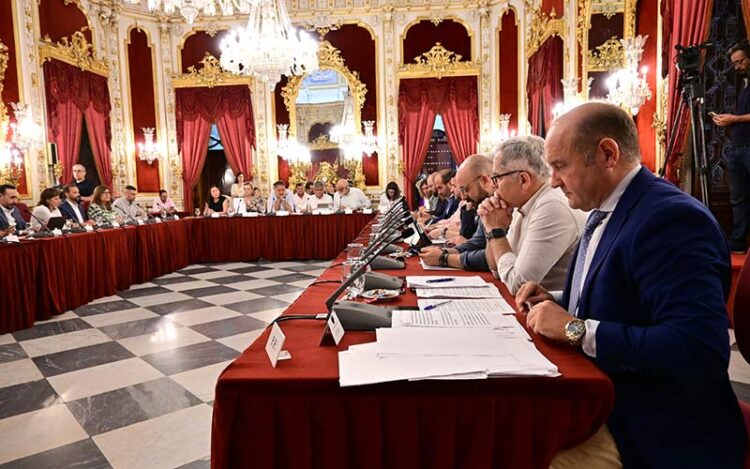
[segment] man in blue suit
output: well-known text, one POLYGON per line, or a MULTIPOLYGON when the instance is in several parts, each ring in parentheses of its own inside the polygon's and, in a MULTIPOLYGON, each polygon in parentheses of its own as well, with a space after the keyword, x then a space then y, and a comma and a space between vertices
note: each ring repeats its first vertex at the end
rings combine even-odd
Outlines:
POLYGON ((617 106, 601 103, 586 103, 558 119, 549 131, 545 153, 552 170, 552 185, 563 190, 571 207, 591 212, 572 263, 564 292, 550 293, 535 284, 525 284, 515 297, 518 305, 532 304, 526 320, 533 331, 555 341, 566 341, 582 350, 614 381, 616 403, 604 427, 585 444, 558 454, 550 467, 697 468, 740 468, 744 464, 746 432, 735 394, 730 385, 727 372, 729 357, 728 320, 725 305, 730 279, 730 259, 726 239, 711 213, 701 204, 641 166, 637 132, 632 118, 617 106))
POLYGON ((8 184, 0 185, 0 230, 7 231, 12 228, 18 231, 26 229, 27 224, 16 207, 18 199, 18 193, 15 186, 8 184))
POLYGON ((80 194, 79 189, 75 184, 71 184, 64 187, 63 191, 64 197, 64 201, 60 204, 59 209, 64 218, 71 220, 79 225, 85 225, 88 218, 87 215, 79 203, 80 194))

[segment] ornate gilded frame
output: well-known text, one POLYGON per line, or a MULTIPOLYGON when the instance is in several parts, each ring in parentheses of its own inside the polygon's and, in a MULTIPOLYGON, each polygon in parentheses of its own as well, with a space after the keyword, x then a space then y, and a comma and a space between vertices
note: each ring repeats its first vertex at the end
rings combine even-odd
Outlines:
POLYGON ((108 77, 109 71, 106 59, 97 59, 93 46, 87 40, 82 31, 76 31, 70 38, 64 37, 58 43, 54 43, 49 37, 45 37, 39 46, 39 54, 40 62, 43 63, 51 59, 55 59, 87 71, 101 76, 108 77))
MULTIPOLYGON (((5 125, 7 116, 7 111, 2 96, 4 85, 5 72, 6 72, 9 62, 9 50, 0 40, 0 124, 5 125)), ((0 137, 4 137, 5 128, 0 128, 0 137)))
MULTIPOLYGON (((358 72, 350 70, 346 65, 340 51, 327 41, 320 41, 318 49, 319 69, 328 69, 336 71, 346 78, 349 88, 349 93, 353 100, 354 127, 361 132, 361 111, 364 105, 367 88, 365 84, 360 81, 358 72)), ((288 134, 289 138, 297 138, 297 131, 296 100, 303 81, 307 74, 295 75, 289 78, 287 85, 280 91, 289 115, 289 129, 288 134)))
POLYGON ((199 62, 202 66, 199 68, 192 66, 188 67, 187 73, 174 75, 172 79, 173 88, 204 87, 211 88, 221 86, 246 85, 252 87, 253 83, 253 77, 239 76, 227 71, 222 68, 218 59, 208 52, 206 52, 203 59, 199 62))
POLYGON ((553 36, 559 36, 565 43, 566 35, 566 23, 564 17, 558 17, 556 11, 553 7, 549 14, 543 11, 541 7, 534 8, 532 0, 524 0, 527 14, 527 25, 525 55, 527 61, 542 45, 547 39, 553 36))
POLYGON ((481 65, 478 60, 470 61, 466 61, 462 60, 462 56, 446 49, 439 41, 430 50, 414 58, 414 63, 405 64, 398 67, 398 75, 399 79, 427 78, 436 78, 440 79, 445 76, 455 77, 456 76, 478 76, 481 69, 481 65))

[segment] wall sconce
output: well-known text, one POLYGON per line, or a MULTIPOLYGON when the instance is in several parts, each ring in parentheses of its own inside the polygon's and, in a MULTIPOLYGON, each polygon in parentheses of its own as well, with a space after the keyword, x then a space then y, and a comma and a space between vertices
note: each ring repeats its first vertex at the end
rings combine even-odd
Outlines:
POLYGON ((146 162, 150 165, 155 161, 157 161, 160 157, 156 142, 154 140, 154 135, 155 129, 145 127, 141 129, 144 136, 144 142, 138 144, 138 151, 139 159, 146 162))

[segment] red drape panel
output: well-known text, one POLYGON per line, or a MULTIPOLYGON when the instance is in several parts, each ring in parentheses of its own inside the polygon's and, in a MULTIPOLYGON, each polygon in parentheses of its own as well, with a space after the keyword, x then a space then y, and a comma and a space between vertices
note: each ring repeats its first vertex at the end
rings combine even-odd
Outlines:
POLYGON ((479 136, 478 99, 476 87, 471 87, 464 90, 468 93, 463 96, 453 95, 442 114, 449 145, 452 153, 456 162, 460 164, 469 156, 476 153, 477 143, 479 136))
POLYGON ((404 193, 409 204, 413 205, 413 184, 425 160, 434 123, 436 114, 429 105, 427 93, 420 93, 417 102, 409 99, 405 93, 401 92, 399 98, 399 109, 401 140, 403 153, 405 182, 404 193))
POLYGON ((561 81, 563 77, 563 46, 562 41, 557 35, 547 39, 543 45, 532 55, 528 62, 527 92, 529 103, 529 121, 532 127, 532 134, 544 136, 552 121, 552 110, 556 102, 563 99, 563 93, 561 81))
POLYGON ((195 119, 184 121, 182 125, 183 129, 183 136, 180 143, 183 166, 184 196, 184 202, 185 210, 191 211, 193 207, 192 189, 196 184, 204 164, 207 153, 211 122, 199 115, 195 119))
POLYGON ((254 143, 253 118, 250 90, 245 87, 226 89, 222 108, 217 118, 216 122, 228 162, 235 173, 242 172, 249 178, 252 168, 252 151, 254 143))
POLYGON ((84 112, 88 120, 89 114, 95 123, 88 124, 89 135, 97 163, 100 180, 108 186, 112 181, 109 151, 111 136, 111 128, 109 120, 111 108, 107 79, 103 77, 56 60, 50 60, 43 65, 48 118, 48 139, 57 144, 59 159, 63 166, 62 183, 69 183, 72 177, 72 165, 77 163, 81 137, 82 124, 81 120, 84 112))
POLYGON ((107 137, 107 116, 96 110, 91 103, 85 112, 87 130, 94 159, 101 183, 106 186, 111 187, 112 181, 111 156, 111 151, 107 137))
MULTIPOLYGON (((667 129, 676 129, 676 144, 671 154, 666 156, 668 161, 666 174, 666 178, 675 184, 679 182, 677 170, 686 133, 689 113, 685 112, 675 128, 676 115, 681 99, 678 87, 679 72, 671 64, 675 64, 676 52, 675 45, 689 45, 701 43, 706 40, 709 30, 709 22, 713 4, 713 0, 669 0, 661 2, 665 28, 664 41, 665 47, 668 43, 669 69, 668 110, 667 129)), ((671 136, 667 135, 668 141, 671 136)))

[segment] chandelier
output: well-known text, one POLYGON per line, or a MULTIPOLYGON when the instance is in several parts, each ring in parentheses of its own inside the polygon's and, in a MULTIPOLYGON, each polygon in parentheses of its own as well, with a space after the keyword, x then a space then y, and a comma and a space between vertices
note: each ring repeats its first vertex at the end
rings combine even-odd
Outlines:
POLYGON ((643 67, 638 72, 638 65, 642 57, 644 45, 648 37, 639 35, 633 38, 621 39, 625 55, 625 67, 611 75, 607 82, 610 92, 608 96, 609 101, 631 111, 631 115, 637 115, 639 109, 647 100, 651 99, 652 94, 647 82, 647 67, 643 67))
POLYGON ((42 135, 41 129, 33 120, 28 106, 20 103, 11 103, 15 118, 15 122, 11 122, 4 109, 0 108, 0 182, 16 185, 21 174, 23 162, 23 154, 28 151, 31 147, 41 141, 42 135))
POLYGON ((295 138, 290 139, 288 135, 288 124, 277 124, 278 138, 276 147, 278 155, 288 163, 291 175, 288 180, 290 187, 294 187, 298 183, 307 181, 307 176, 312 167, 310 150, 306 146, 299 144, 295 138))
POLYGON ((249 2, 249 17, 247 26, 230 31, 222 42, 220 62, 224 69, 238 75, 251 75, 273 87, 278 83, 282 75, 299 75, 318 68, 317 43, 309 34, 292 26, 285 5, 285 0, 243 0, 249 2))
POLYGON ((142 131, 144 136, 144 142, 138 144, 138 155, 140 160, 147 162, 150 166, 153 162, 158 160, 160 156, 156 142, 154 142, 154 136, 155 128, 142 127, 142 131))
MULTIPOLYGON (((250 10, 250 0, 148 0, 147 5, 148 9, 153 12, 160 11, 168 15, 173 15, 177 10, 189 24, 192 24, 197 17, 200 12, 205 16, 216 16, 220 11, 223 16, 229 16, 234 15, 236 11, 243 14, 247 14, 250 10)), ((138 4, 141 0, 125 0, 132 4, 138 4)))
MULTIPOLYGON (((560 102, 555 105, 552 112, 555 119, 586 102, 580 96, 577 91, 578 88, 579 78, 571 78, 569 79, 562 79, 561 82, 563 86, 563 102, 560 102)), ((593 78, 588 78, 587 83, 587 88, 590 92, 591 83, 593 82, 593 78)), ((588 91, 585 95, 589 95, 588 91)))
POLYGON ((361 150, 366 156, 371 157, 374 153, 378 151, 378 143, 377 138, 374 134, 374 121, 363 121, 364 134, 361 138, 361 150))

